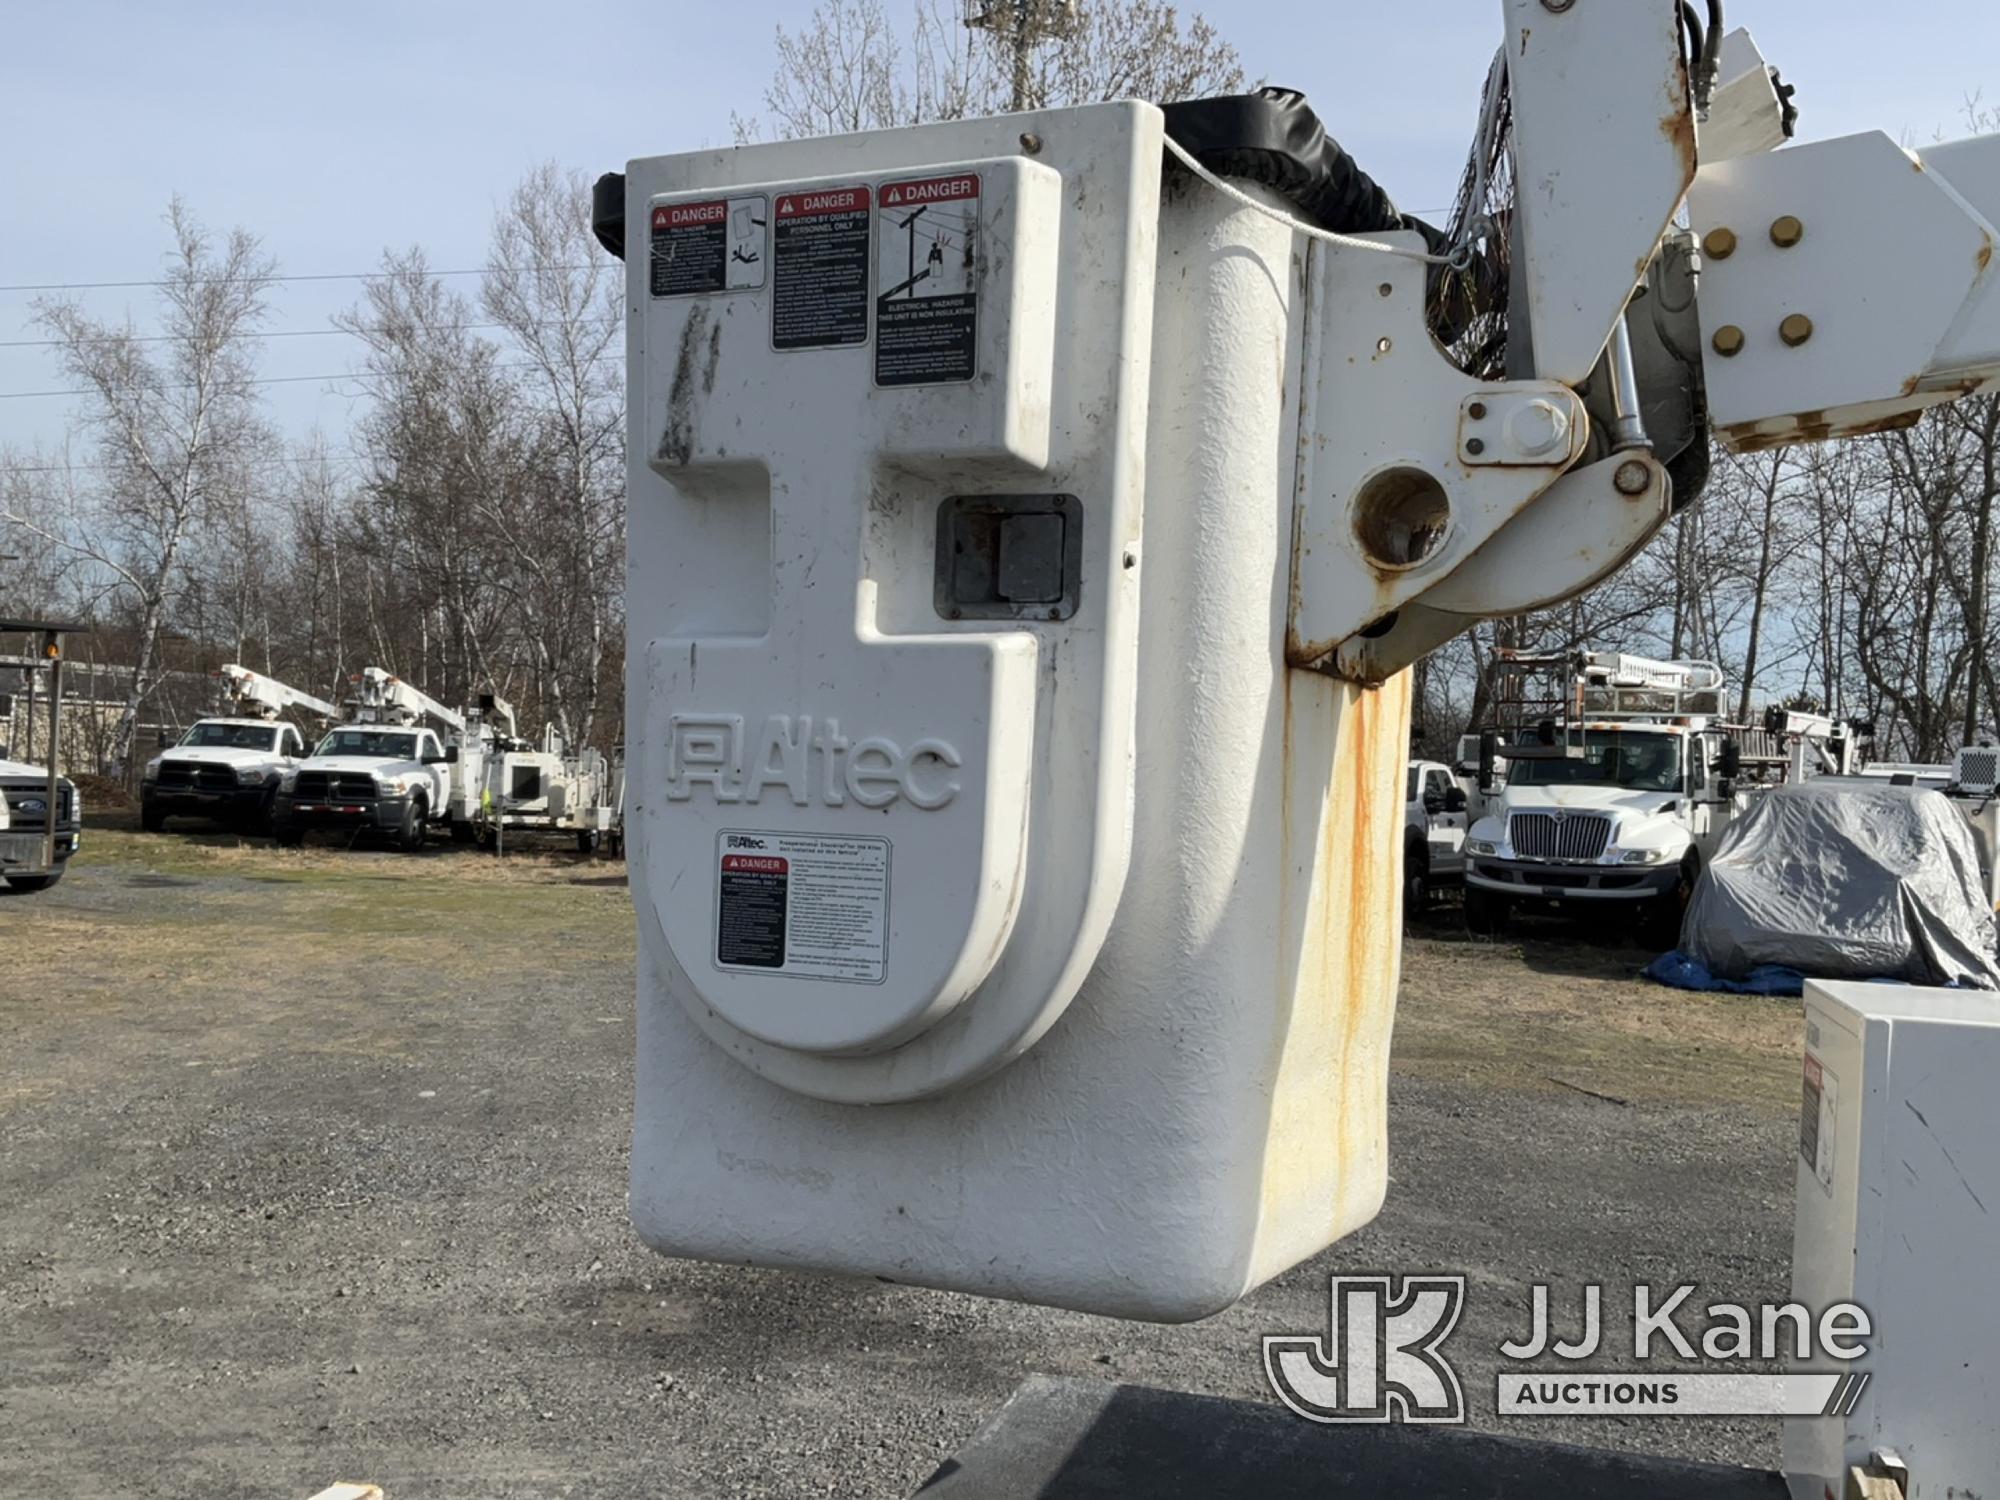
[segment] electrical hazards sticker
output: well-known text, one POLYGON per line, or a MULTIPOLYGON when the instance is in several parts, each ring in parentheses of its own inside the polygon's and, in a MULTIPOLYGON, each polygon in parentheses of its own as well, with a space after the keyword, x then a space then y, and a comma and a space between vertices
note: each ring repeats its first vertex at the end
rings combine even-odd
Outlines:
POLYGON ((650 294, 654 297, 693 295, 761 288, 765 284, 767 207, 762 194, 735 198, 653 205, 651 212, 650 294))
POLYGON ((773 237, 773 348, 783 351, 865 344, 868 336, 868 272, 871 189, 865 185, 780 193, 776 197, 773 237))
POLYGON ((885 976, 890 842, 884 839, 777 833, 765 831, 723 831, 718 839, 715 963, 720 968, 748 969, 802 978, 879 984, 885 976))
POLYGON ((875 384, 883 387, 970 381, 976 372, 977 301, 976 272, 979 249, 981 182, 973 173, 882 183, 877 221, 875 384))

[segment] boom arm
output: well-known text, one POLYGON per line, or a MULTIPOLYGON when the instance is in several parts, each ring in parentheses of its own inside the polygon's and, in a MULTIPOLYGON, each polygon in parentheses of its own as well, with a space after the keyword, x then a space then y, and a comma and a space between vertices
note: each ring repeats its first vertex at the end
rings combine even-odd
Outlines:
POLYGON ((382 668, 369 666, 351 680, 359 691, 348 700, 349 721, 356 723, 390 723, 408 726, 426 715, 454 730, 463 731, 466 722, 461 714, 450 709, 382 668))
POLYGON ((218 669, 219 690, 230 711, 244 716, 274 719, 286 708, 299 708, 325 719, 337 718, 340 712, 333 704, 236 664, 227 664, 218 669))

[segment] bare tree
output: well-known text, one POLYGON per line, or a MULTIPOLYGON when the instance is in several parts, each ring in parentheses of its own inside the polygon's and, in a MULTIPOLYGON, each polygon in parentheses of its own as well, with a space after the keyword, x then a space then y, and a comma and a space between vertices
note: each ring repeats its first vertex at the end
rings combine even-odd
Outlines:
POLYGON ((959 6, 936 0, 915 0, 907 34, 899 33, 878 0, 824 0, 798 32, 777 28, 777 61, 761 118, 732 118, 739 142, 771 135, 788 138, 896 127, 937 120, 1131 97, 1160 102, 1242 89, 1245 77, 1239 54, 1200 13, 1191 13, 1184 26, 1177 7, 1146 0, 1085 0, 1073 21, 1055 0, 992 0, 970 24, 959 6))
POLYGON ((527 431, 526 468, 509 505, 490 494, 474 497, 482 518, 511 555, 523 607, 538 622, 527 636, 550 715, 565 739, 581 743, 592 735, 598 710, 607 639, 616 630, 623 585, 624 481, 623 373, 615 358, 622 348, 622 276, 595 243, 588 180, 548 162, 525 177, 496 218, 481 303, 519 352, 517 387, 527 431))
POLYGON ((53 526, 19 508, 0 512, 2 518, 103 574, 134 609, 137 626, 134 666, 127 699, 109 750, 114 765, 127 762, 141 705, 158 683, 160 633, 192 536, 225 491, 242 485, 245 470, 266 440, 251 385, 253 336, 264 317, 273 264, 248 232, 238 229, 217 245, 179 198, 175 198, 166 217, 175 243, 159 290, 160 331, 149 349, 128 322, 122 327, 98 321, 73 300, 38 301, 37 321, 55 339, 59 363, 88 393, 84 423, 101 461, 101 476, 53 526))

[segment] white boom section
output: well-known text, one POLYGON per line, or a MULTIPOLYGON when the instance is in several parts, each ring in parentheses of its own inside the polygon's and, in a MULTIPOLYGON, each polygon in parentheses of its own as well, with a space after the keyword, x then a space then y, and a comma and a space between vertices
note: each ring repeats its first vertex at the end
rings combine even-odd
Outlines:
POLYGON ((286 708, 298 708, 325 719, 339 718, 339 709, 331 703, 236 664, 225 664, 216 673, 227 712, 247 717, 274 719, 286 708))
MULTIPOLYGON (((1708 400, 1718 436, 1744 450, 1896 428, 1914 422, 1925 408, 2000 387, 2000 270, 1994 263, 2000 223, 2000 138, 1989 135, 1912 150, 1879 131, 1715 160, 1703 140, 1703 163, 1689 198, 1689 214, 1703 248, 1700 306, 1708 400)), ((1746 34, 1730 38, 1753 81, 1763 64, 1746 34)))
POLYGON ((409 725, 427 715, 454 730, 462 731, 466 725, 463 715, 438 702, 384 669, 370 666, 350 680, 359 688, 357 694, 348 700, 349 721, 357 723, 387 723, 409 725))

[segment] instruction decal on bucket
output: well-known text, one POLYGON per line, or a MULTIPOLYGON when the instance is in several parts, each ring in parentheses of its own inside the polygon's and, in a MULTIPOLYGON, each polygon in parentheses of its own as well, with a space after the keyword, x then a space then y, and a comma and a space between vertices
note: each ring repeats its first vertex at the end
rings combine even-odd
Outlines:
POLYGON ((725 830, 718 835, 714 962, 718 968, 756 970, 798 978, 881 983, 886 969, 890 841, 881 838, 785 833, 762 830, 725 830))
POLYGON ((957 173, 881 184, 876 235, 876 320, 875 383, 881 387, 970 381, 976 373, 978 274, 981 188, 978 173, 957 173))
POLYGON ((762 194, 734 198, 654 204, 650 216, 650 295, 656 297, 694 295, 761 288, 765 284, 767 203, 762 194))
POLYGON ((782 351, 865 344, 868 336, 868 269, 871 190, 866 184, 777 193, 773 234, 773 348, 782 351))

